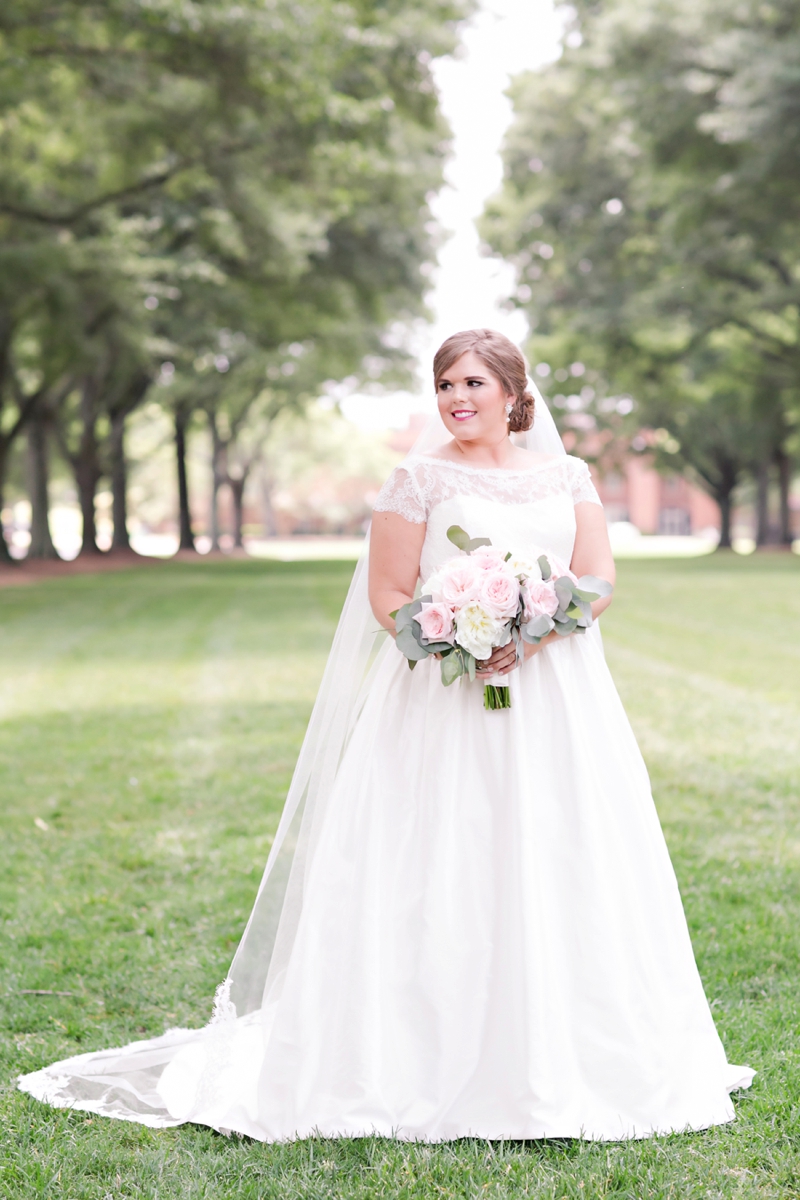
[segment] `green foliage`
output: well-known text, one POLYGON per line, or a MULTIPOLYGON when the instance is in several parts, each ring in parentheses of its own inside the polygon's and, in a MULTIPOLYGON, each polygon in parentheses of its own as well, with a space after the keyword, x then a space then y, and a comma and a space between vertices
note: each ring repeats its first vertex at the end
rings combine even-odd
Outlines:
POLYGON ((120 0, 112 5, 55 0, 46 13, 29 0, 10 0, 0 14, 0 431, 14 437, 27 419, 59 419, 63 449, 93 497, 93 478, 104 472, 102 420, 136 376, 167 385, 156 394, 186 415, 187 406, 238 412, 269 386, 272 404, 297 403, 328 379, 358 372, 368 355, 371 378, 398 376, 408 366, 395 325, 420 315, 424 280, 419 270, 434 248, 426 196, 439 185, 446 134, 430 73, 431 57, 451 50, 463 0, 331 4, 324 0, 246 0, 242 3, 120 0), (47 388, 37 409, 25 398, 47 388))
POLYGON ((796 558, 717 555, 692 561, 621 561, 614 603, 601 620, 608 659, 646 758, 684 900, 703 981, 730 1059, 758 1069, 752 1090, 737 1097, 735 1125, 616 1146, 575 1142, 408 1144, 372 1139, 261 1145, 190 1126, 163 1132, 49 1108, 14 1090, 13 1077, 57 1058, 204 1021, 249 912, 349 578, 346 564, 172 563, 1 591, 0 778, 4 812, 0 869, 2 1030, 0 1194, 19 1200, 104 1200, 109 1195, 139 1200, 263 1200, 299 1196, 317 1200, 496 1196, 534 1200, 625 1198, 632 1200, 790 1200, 800 1192, 798 1097, 800 1086, 800 817, 797 810, 800 583, 796 558), (771 622, 763 622, 763 596, 770 596, 771 622), (67 994, 31 996, 23 988, 67 994))
POLYGON ((617 1, 609 5, 579 4, 575 23, 582 37, 554 65, 516 80, 512 94, 517 115, 506 145, 504 190, 487 208, 482 231, 494 250, 515 263, 519 281, 516 302, 530 314, 533 357, 556 363, 563 383, 574 359, 590 366, 588 393, 554 396, 565 428, 619 431, 619 392, 630 392, 639 404, 635 419, 665 431, 658 458, 662 465, 688 467, 724 508, 742 475, 774 461, 780 465, 799 449, 795 431, 800 413, 800 253, 796 122, 787 118, 800 107, 800 17, 793 3, 726 5, 715 0, 617 1))
POLYGON ((481 547, 491 545, 490 539, 486 538, 471 538, 468 533, 459 526, 453 525, 447 529, 447 539, 460 550, 468 554, 481 547))

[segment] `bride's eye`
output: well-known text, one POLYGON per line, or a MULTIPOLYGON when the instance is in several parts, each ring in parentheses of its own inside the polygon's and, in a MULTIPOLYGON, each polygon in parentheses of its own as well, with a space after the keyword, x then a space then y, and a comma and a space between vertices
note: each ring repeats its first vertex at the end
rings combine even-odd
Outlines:
POLYGON ((450 389, 452 385, 448 381, 443 381, 439 383, 439 391, 445 391, 450 389))

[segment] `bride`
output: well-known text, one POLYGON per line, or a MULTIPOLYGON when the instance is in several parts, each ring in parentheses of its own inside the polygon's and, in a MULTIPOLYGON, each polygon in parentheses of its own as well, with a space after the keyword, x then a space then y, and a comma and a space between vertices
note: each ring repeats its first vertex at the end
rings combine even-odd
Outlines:
MULTIPOLYGON (((432 658, 411 670, 393 642, 374 626, 393 632, 392 615, 455 550, 445 533, 454 523, 504 549, 557 555, 579 574, 615 577, 604 517, 585 462, 566 455, 546 406, 529 381, 521 352, 498 332, 475 330, 450 337, 436 354, 437 429, 392 474, 375 504, 368 568, 356 572, 254 909, 209 1025, 59 1062, 20 1080, 20 1087, 48 1103, 163 1127, 191 1121, 269 1141, 313 1135, 392 1135, 406 1139, 581 1137, 612 1140, 709 1127, 735 1118, 728 1092, 751 1083, 752 1070, 728 1065, 698 975, 677 887, 639 751, 605 663, 599 631, 526 645, 518 666, 513 645, 493 652, 476 679, 445 688, 432 658), (513 707, 487 713, 481 702, 482 681, 495 672, 508 677, 513 707)), ((595 616, 611 601, 595 601, 595 616)))

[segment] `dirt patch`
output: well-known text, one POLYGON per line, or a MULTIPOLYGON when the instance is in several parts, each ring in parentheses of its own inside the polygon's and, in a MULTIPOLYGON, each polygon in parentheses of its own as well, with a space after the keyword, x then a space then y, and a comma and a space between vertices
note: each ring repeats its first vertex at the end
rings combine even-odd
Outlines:
POLYGON ((71 575, 96 573, 123 569, 137 566, 154 565, 166 560, 137 554, 133 551, 117 551, 94 555, 80 556, 73 560, 21 560, 15 565, 0 564, 0 588, 12 586, 33 584, 43 580, 71 575))

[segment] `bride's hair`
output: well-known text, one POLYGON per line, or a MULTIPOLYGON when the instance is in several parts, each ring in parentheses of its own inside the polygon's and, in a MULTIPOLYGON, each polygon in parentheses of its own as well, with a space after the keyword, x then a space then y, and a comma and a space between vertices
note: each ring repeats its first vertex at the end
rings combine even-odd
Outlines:
POLYGON ((433 369, 435 386, 456 360, 469 351, 474 352, 500 381, 508 394, 515 397, 513 408, 509 416, 509 432, 529 431, 533 423, 535 398, 527 389, 527 363, 522 353, 512 341, 500 333, 489 329, 475 329, 454 334, 444 341, 434 356, 433 369))

